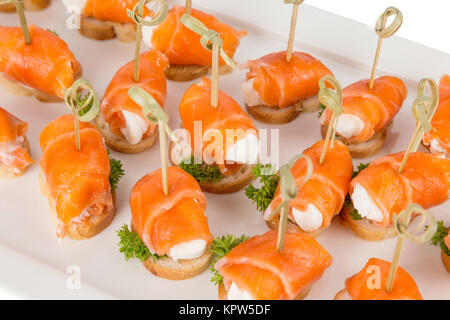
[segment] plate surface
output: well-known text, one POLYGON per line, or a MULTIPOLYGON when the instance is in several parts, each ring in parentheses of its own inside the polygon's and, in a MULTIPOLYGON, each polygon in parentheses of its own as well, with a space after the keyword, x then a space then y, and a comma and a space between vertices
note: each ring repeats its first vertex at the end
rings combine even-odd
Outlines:
MULTIPOLYGON (((126 261, 117 248, 118 239, 115 232, 121 225, 130 221, 129 192, 138 179, 160 166, 158 144, 153 149, 138 155, 126 155, 113 152, 113 156, 123 161, 126 174, 119 186, 117 204, 119 213, 109 228, 89 241, 66 240, 57 242, 46 199, 40 194, 38 180, 39 165, 35 165, 20 179, 0 182, 0 270, 0 291, 15 297, 34 298, 115 298, 138 299, 217 299, 217 289, 209 280, 210 275, 208 271, 193 279, 180 282, 160 279, 148 273, 138 261, 126 261), (70 290, 67 285, 73 274, 74 267, 81 272, 81 290, 70 290)), ((302 42, 296 42, 295 49, 307 51, 319 58, 329 67, 344 86, 366 77, 375 51, 376 37, 373 31, 360 24, 302 4, 297 36, 302 42)), ((401 75, 408 85, 409 94, 402 110, 396 118, 387 142, 379 156, 399 151, 406 148, 414 128, 411 107, 418 79, 431 76, 438 79, 444 71, 450 71, 449 55, 394 37, 385 41, 378 73, 401 75)), ((284 50, 290 12, 288 8, 266 0, 250 14, 256 0, 236 1, 195 0, 194 4, 210 12, 221 12, 222 19, 250 32, 243 40, 235 57, 239 63, 275 51, 284 50), (271 31, 255 24, 270 18, 271 31)), ((55 1, 50 8, 41 12, 27 14, 29 22, 54 30, 67 42, 83 66, 84 77, 93 83, 99 94, 103 93, 117 69, 134 57, 134 44, 122 44, 115 40, 99 42, 82 37, 77 31, 66 28, 67 15, 61 1, 55 1)), ((391 260, 396 240, 374 243, 361 240, 335 221, 317 240, 333 255, 333 264, 313 287, 307 299, 332 299, 337 291, 343 288, 345 279, 360 270, 371 256, 391 260)), ((212 233, 217 236, 228 233, 254 235, 266 232, 267 226, 243 192, 230 195, 207 195, 208 204, 207 213, 212 233)), ((400 263, 415 279, 425 299, 450 299, 450 278, 443 268, 438 248, 406 242, 400 263)), ((63 104, 44 104, 31 99, 14 96, 0 87, 0 105, 29 123, 28 137, 31 143, 33 157, 38 160, 41 154, 38 142, 40 131, 53 119, 69 111, 63 104)), ((315 113, 302 115, 292 123, 278 127, 256 122, 256 126, 262 129, 279 130, 281 164, 320 139, 319 120, 315 113)), ((171 128, 177 128, 180 122, 177 110, 182 94, 192 84, 169 82, 166 107, 171 117, 171 128)), ((241 70, 220 78, 220 88, 243 104, 241 85, 246 73, 241 70)), ((438 218, 445 218, 449 224, 450 202, 432 209, 438 218)), ((0 14, 2 25, 18 25, 16 15, 0 14)))

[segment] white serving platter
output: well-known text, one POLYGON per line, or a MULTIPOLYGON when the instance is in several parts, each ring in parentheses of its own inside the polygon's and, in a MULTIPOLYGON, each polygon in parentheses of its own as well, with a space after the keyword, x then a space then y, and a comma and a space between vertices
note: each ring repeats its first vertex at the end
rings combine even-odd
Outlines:
MULTIPOLYGON (((209 270, 194 279, 182 281, 169 281, 152 276, 138 261, 126 261, 117 248, 118 239, 115 232, 121 225, 130 221, 129 192, 138 179, 160 166, 158 146, 139 155, 126 155, 113 152, 114 156, 123 161, 126 173, 119 186, 117 203, 118 213, 111 226, 89 241, 66 240, 57 242, 46 199, 40 194, 38 180, 39 164, 34 165, 21 179, 0 182, 0 297, 60 299, 76 298, 163 299, 217 299, 217 289, 209 280, 209 270), (71 281, 70 266, 78 266, 81 273, 81 289, 69 289, 67 283, 71 281)), ((368 76, 375 50, 377 38, 372 28, 303 4, 300 11, 295 49, 309 52, 319 58, 332 70, 339 81, 345 86, 368 76)), ((443 73, 450 72, 450 55, 394 36, 384 41, 377 75, 388 74, 400 76, 408 84, 409 96, 396 120, 386 143, 378 157, 406 149, 415 124, 411 112, 411 107, 419 80, 428 76, 438 80, 443 73)), ((290 7, 274 0, 194 0, 194 6, 211 13, 238 28, 248 30, 249 34, 242 41, 235 58, 239 63, 268 53, 285 49, 290 17, 290 7)), ((133 44, 122 44, 115 40, 99 42, 82 37, 77 31, 66 28, 67 15, 62 2, 55 0, 48 10, 34 13, 26 12, 29 22, 54 30, 67 42, 83 66, 83 77, 90 80, 101 95, 118 68, 133 58, 133 44)), ((360 270, 371 256, 391 260, 396 239, 379 242, 367 242, 359 239, 349 230, 335 221, 317 240, 333 255, 333 264, 313 287, 307 299, 332 299, 337 291, 343 288, 345 279, 360 270)), ((267 231, 264 221, 242 191, 231 195, 207 195, 208 204, 207 213, 212 233, 216 236, 229 233, 236 235, 256 235, 267 231)), ((425 299, 450 299, 450 277, 441 264, 439 249, 426 244, 422 245, 406 243, 400 263, 415 279, 425 299)), ((38 160, 41 154, 38 142, 40 132, 49 121, 69 111, 63 104, 44 104, 32 99, 15 96, 0 87, 0 105, 29 123, 28 137, 31 143, 33 157, 38 160)), ((320 139, 319 120, 316 113, 303 115, 288 125, 274 126, 256 122, 257 128, 280 129, 280 158, 282 164, 320 139)), ((179 125, 178 105, 183 93, 191 83, 179 83, 169 82, 166 108, 171 115, 171 127, 175 128, 179 125)), ((244 79, 245 71, 239 71, 221 78, 220 87, 243 105, 243 99, 240 85, 244 79)), ((450 223, 450 202, 431 209, 437 217, 450 223)), ((0 14, 0 25, 18 25, 18 18, 13 14, 0 14)), ((172 4, 183 1, 168 1, 172 4)))

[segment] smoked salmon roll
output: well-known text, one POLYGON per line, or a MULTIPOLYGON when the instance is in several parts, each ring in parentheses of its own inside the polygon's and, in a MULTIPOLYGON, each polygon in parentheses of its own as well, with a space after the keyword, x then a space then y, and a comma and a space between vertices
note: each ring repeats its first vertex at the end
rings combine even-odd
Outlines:
POLYGON ((426 209, 441 204, 449 199, 450 181, 450 160, 442 157, 442 155, 416 152, 410 154, 402 173, 399 173, 399 168, 405 153, 401 152, 386 156, 372 162, 367 168, 363 170, 351 181, 349 192, 352 202, 347 205, 342 212, 341 219, 356 235, 367 240, 377 241, 392 237, 397 234, 392 218, 395 214, 399 214, 411 204, 416 203, 426 209))
POLYGON ((0 107, 0 179, 15 178, 23 175, 27 168, 35 162, 30 156, 30 150, 29 143, 26 136, 26 133, 28 129, 28 124, 8 112, 4 109, 0 107))
MULTIPOLYGON (((42 10, 46 8, 50 5, 51 1, 52 0, 24 0, 23 2, 23 6, 25 10, 33 11, 37 11, 42 10)), ((0 12, 14 12, 16 11, 16 7, 14 3, 7 3, 5 4, 0 4, 0 12)))
MULTIPOLYGON (((127 14, 127 9, 133 10, 140 0, 85 0, 80 21, 80 27, 79 31, 82 35, 95 40, 106 40, 116 38, 122 42, 132 42, 136 40, 136 24, 127 14)), ((74 5, 80 6, 80 1, 76 0, 62 0, 67 8, 74 5)), ((146 15, 150 12, 146 6, 143 13, 146 15)))
POLYGON ((385 289, 391 266, 390 262, 381 259, 371 258, 360 272, 349 278, 345 282, 345 289, 341 290, 334 298, 336 300, 423 300, 422 296, 416 283, 406 270, 399 266, 395 278, 392 290, 389 292, 385 289))
POLYGON ((27 96, 33 96, 37 99, 44 102, 59 102, 63 101, 66 90, 71 87, 75 80, 81 76, 82 70, 81 66, 72 53, 65 42, 58 36, 52 32, 31 24, 29 28, 32 41, 31 44, 26 44, 23 35, 22 29, 18 27, 4 27, 0 26, 0 82, 7 88, 17 94, 27 96))
POLYGON ((219 284, 219 299, 224 300, 288 300, 303 299, 308 293, 313 283, 319 280, 325 271, 332 263, 332 257, 313 237, 303 233, 286 233, 283 252, 276 250, 278 234, 276 231, 270 231, 262 235, 253 237, 238 245, 230 252, 216 262, 214 267, 224 279, 219 284))
MULTIPOLYGON (((320 159, 324 144, 324 140, 320 140, 302 154, 309 157, 313 164, 313 173, 307 182, 303 184, 307 171, 307 161, 303 158, 299 159, 292 168, 291 172, 299 188, 297 197, 290 203, 288 231, 293 233, 306 232, 313 236, 317 236, 323 229, 328 227, 335 216, 338 215, 342 208, 348 191, 348 187, 352 177, 353 168, 352 159, 346 146, 341 142, 335 140, 328 149, 323 164, 320 164, 320 159)), ((273 199, 264 216, 269 227, 273 229, 278 229, 279 214, 268 221, 268 216, 281 204, 282 198, 280 190, 280 185, 279 183, 273 199)))
MULTIPOLYGON (((336 131, 337 133, 337 138, 345 143, 354 158, 363 158, 371 156, 379 152, 385 141, 387 133, 387 129, 400 109, 407 95, 407 89, 403 81, 399 78, 388 76, 383 76, 376 79, 372 90, 369 89, 369 79, 362 80, 350 85, 343 90, 343 100, 342 105, 345 111, 340 116, 336 131)), ((321 116, 322 134, 325 138, 331 115, 331 110, 325 110, 321 116)))
POLYGON ((151 273, 164 278, 176 280, 191 278, 207 269, 210 263, 212 256, 209 246, 213 240, 209 230, 208 221, 205 215, 206 199, 195 179, 178 167, 168 167, 168 183, 169 187, 167 196, 163 193, 162 178, 162 170, 158 169, 140 179, 131 191, 129 202, 132 216, 132 230, 137 234, 144 245, 152 255, 142 263, 151 273))
POLYGON ((423 140, 423 145, 428 148, 431 153, 444 153, 448 158, 450 155, 450 75, 445 75, 440 79, 439 94, 439 105, 431 121, 432 130, 425 133, 423 140))
POLYGON ((113 186, 110 182, 111 174, 110 162, 103 138, 94 126, 88 123, 80 122, 80 135, 81 149, 77 151, 73 115, 65 115, 54 120, 45 127, 40 136, 40 145, 43 153, 40 160, 41 169, 40 180, 41 190, 44 195, 48 197, 50 207, 55 217, 57 229, 57 238, 62 239, 67 236, 78 240, 90 238, 102 231, 110 224, 115 214, 115 195, 113 191, 113 186))
POLYGON ((287 123, 295 119, 302 110, 311 112, 319 109, 320 102, 318 98, 319 86, 319 80, 327 75, 333 75, 331 71, 317 59, 307 53, 301 52, 293 52, 291 62, 286 62, 286 51, 272 53, 255 60, 250 60, 242 67, 249 70, 246 76, 246 80, 242 86, 243 93, 245 102, 249 113, 258 120, 263 122, 276 124, 287 123))
POLYGON ((202 190, 214 193, 229 193, 238 191, 247 185, 252 179, 252 166, 258 161, 259 145, 259 136, 252 120, 235 100, 222 91, 219 91, 219 103, 216 109, 211 104, 211 81, 205 76, 200 82, 191 86, 185 93, 179 107, 179 112, 188 140, 183 141, 189 150, 187 158, 180 158, 173 148, 173 143, 170 154, 172 163, 196 170, 189 171, 200 183, 202 190), (199 166, 203 166, 202 170, 206 170, 208 173, 217 172, 219 179, 211 179, 207 176, 202 180, 198 179, 193 171, 198 171, 199 168, 191 166, 191 154, 196 159, 201 159, 199 166), (203 168, 208 165, 208 169, 203 168))
MULTIPOLYGON (((168 15, 162 23, 156 27, 149 27, 145 26, 143 29, 143 38, 144 42, 154 49, 162 52, 169 58, 170 66, 166 71, 166 75, 168 79, 176 81, 191 81, 204 75, 211 72, 212 60, 212 52, 204 48, 200 42, 200 36, 185 26, 181 21, 181 17, 187 10, 183 7, 179 6, 174 6, 169 11, 168 15)), ((220 21, 213 16, 202 12, 198 10, 192 9, 192 16, 200 21, 209 29, 215 30, 223 41, 222 48, 229 57, 232 58, 240 43, 240 39, 247 34, 245 31, 239 31, 228 25, 220 21)), ((220 74, 231 72, 233 70, 226 65, 224 61, 220 57, 220 74)))
POLYGON ((444 248, 441 253, 441 255, 442 261, 448 273, 449 272, 450 274, 450 229, 445 238, 444 241, 446 249, 444 248))
POLYGON ((140 73, 139 82, 134 82, 134 60, 119 69, 109 85, 101 102, 101 111, 95 120, 95 124, 104 137, 107 145, 111 148, 117 151, 127 153, 138 153, 148 149, 153 145, 157 137, 157 126, 149 122, 147 118, 143 113, 141 107, 132 100, 128 93, 129 89, 135 85, 143 89, 154 97, 161 107, 164 105, 167 92, 166 80, 164 71, 168 66, 168 60, 162 53, 155 51, 149 51, 141 54, 139 61, 139 67, 140 73))

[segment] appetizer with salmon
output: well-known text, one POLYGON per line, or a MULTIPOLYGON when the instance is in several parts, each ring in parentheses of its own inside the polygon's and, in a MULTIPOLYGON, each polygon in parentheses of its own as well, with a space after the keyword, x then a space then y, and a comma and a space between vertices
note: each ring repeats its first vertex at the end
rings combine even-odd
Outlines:
MULTIPOLYGON (((34 11, 42 10, 46 8, 50 5, 51 1, 52 0, 23 0, 23 6, 25 10, 34 11)), ((16 7, 14 3, 6 3, 4 4, 0 4, 0 12, 14 12, 16 11, 16 7)))
POLYGON ((406 152, 401 152, 377 159, 359 173, 350 183, 349 192, 351 201, 347 201, 340 216, 343 224, 349 227, 355 234, 364 239, 374 241, 378 241, 395 236, 397 232, 393 225, 393 216, 399 213, 411 204, 416 203, 427 209, 445 202, 449 199, 450 181, 450 160, 443 157, 439 154, 431 154, 420 152, 411 152, 404 167, 400 174, 399 169, 406 152))
POLYGON ((212 246, 212 250, 216 253, 216 260, 211 268, 214 274, 212 279, 218 286, 219 300, 293 300, 305 298, 313 284, 320 279, 325 271, 332 264, 332 257, 320 244, 307 234, 301 233, 294 234, 290 233, 285 234, 284 248, 282 252, 277 250, 277 241, 278 235, 276 231, 270 231, 262 235, 249 238, 243 237, 237 239, 231 236, 226 236, 216 239, 212 246))
POLYGON ((425 134, 422 143, 431 153, 442 153, 449 157, 450 157, 450 75, 445 75, 440 79, 439 92, 439 104, 435 114, 431 122, 433 129, 425 134))
POLYGON ((444 225, 443 221, 439 221, 441 222, 438 222, 438 227, 437 231, 433 237, 431 241, 432 244, 440 247, 441 251, 441 258, 444 266, 446 270, 450 273, 450 228, 444 226, 444 225))
POLYGON ((306 53, 302 52, 292 52, 292 57, 289 63, 286 59, 286 51, 272 53, 255 60, 251 60, 246 63, 243 68, 249 70, 246 76, 246 80, 242 86, 244 98, 249 114, 258 120, 267 123, 278 124, 287 123, 293 120, 299 115, 302 110, 309 112, 319 110, 320 104, 318 97, 319 87, 319 80, 327 75, 332 75, 332 73, 321 61, 306 53))
POLYGON ((183 126, 189 137, 188 141, 182 141, 189 150, 186 158, 180 158, 179 154, 175 148, 177 144, 171 143, 170 155, 172 163, 180 166, 195 177, 204 191, 215 193, 229 193, 238 191, 247 185, 252 179, 252 168, 258 160, 259 146, 259 135, 253 122, 237 102, 223 91, 219 91, 217 108, 211 105, 211 80, 205 77, 198 83, 193 85, 185 92, 179 107, 179 111, 183 126))
POLYGON ((28 129, 28 124, 0 107, 0 179, 4 179, 15 178, 23 175, 27 168, 35 162, 30 156, 30 148, 26 133, 28 129))
POLYGON ((133 86, 139 86, 154 97, 161 106, 163 106, 166 98, 166 80, 164 71, 168 66, 168 60, 162 53, 153 50, 141 54, 139 61, 139 71, 140 76, 138 82, 134 81, 133 75, 134 69, 134 61, 129 62, 124 66, 120 68, 107 88, 101 103, 101 111, 95 120, 95 125, 102 134, 108 147, 120 152, 129 153, 138 153, 148 149, 153 145, 157 138, 158 134, 156 125, 149 122, 142 112, 142 108, 133 101, 128 94, 128 90, 133 86))
POLYGON ((376 258, 371 258, 360 272, 349 278, 345 282, 345 288, 337 293, 334 299, 337 300, 423 300, 422 296, 416 283, 406 270, 399 266, 396 275, 391 292, 386 290, 386 285, 391 267, 391 262, 376 258))
MULTIPOLYGON (((169 80, 178 81, 191 81, 204 75, 211 72, 212 62, 212 55, 211 51, 204 48, 200 42, 200 36, 185 26, 181 21, 181 17, 186 13, 186 8, 175 5, 169 12, 167 17, 161 24, 156 27, 143 27, 143 38, 144 42, 154 49, 162 52, 169 58, 170 66, 166 71, 166 75, 169 80)), ((208 29, 212 29, 218 32, 223 42, 222 48, 231 59, 240 44, 240 39, 247 34, 245 31, 239 31, 228 25, 218 20, 213 16, 202 12, 198 10, 192 9, 191 15, 203 23, 208 29)), ((220 74, 231 72, 232 69, 228 67, 224 60, 220 58, 220 74)))
POLYGON ((32 41, 28 44, 20 27, 4 27, 0 26, 0 83, 8 89, 19 95, 28 96, 33 96, 37 99, 44 102, 60 102, 64 99, 66 90, 71 87, 75 80, 81 76, 82 70, 80 63, 77 61, 67 45, 61 38, 54 33, 34 25, 29 25, 29 33, 32 41))
MULTIPOLYGON (((401 79, 390 76, 383 76, 375 79, 372 90, 369 87, 369 79, 362 80, 350 85, 343 90, 343 104, 344 112, 340 116, 336 131, 337 131, 337 138, 341 140, 348 148, 353 158, 362 158, 369 157, 379 152, 386 139, 387 131, 395 116, 399 111, 407 95, 407 90, 405 84, 401 79)), ((322 136, 325 136, 331 117, 331 111, 325 110, 321 115, 322 136)))
MULTIPOLYGON (((290 170, 299 188, 298 196, 290 203, 288 231, 293 233, 306 232, 313 236, 318 236, 322 230, 328 227, 333 219, 342 209, 348 190, 348 186, 352 176, 353 166, 350 154, 345 145, 339 141, 334 141, 332 145, 328 148, 327 155, 321 165, 320 160, 325 141, 321 140, 303 152, 313 161, 313 172, 308 181, 303 183, 307 172, 307 161, 303 158, 298 160, 290 170)), ((260 170, 267 166, 258 165, 254 170, 254 177, 261 178, 262 186, 259 190, 250 184, 246 189, 246 195, 257 205, 257 209, 264 212, 264 217, 268 226, 272 229, 278 229, 279 215, 271 216, 272 212, 279 206, 282 200, 279 180, 276 174, 268 175, 260 170)))
MULTIPOLYGON (((96 40, 107 40, 115 38, 122 42, 133 42, 136 38, 136 25, 132 18, 127 15, 127 9, 132 10, 138 4, 139 0, 86 0, 82 2, 83 4, 79 32, 84 36, 96 40)), ((64 0, 64 2, 67 7, 79 3, 79 1, 68 0, 64 0)), ((151 11, 145 6, 144 13, 146 16, 151 11)))
POLYGON ((194 277, 208 268, 212 258, 210 246, 213 240, 209 230, 208 221, 205 215, 206 199, 197 182, 194 178, 178 167, 167 167, 168 195, 164 194, 162 179, 163 169, 158 169, 140 179, 132 189, 129 200, 131 211, 131 232, 125 224, 118 232, 120 251, 124 253, 126 260, 134 257, 140 259, 150 272, 160 277, 175 280, 180 280, 194 277))
POLYGON ((43 153, 40 160, 41 169, 40 180, 41 190, 44 195, 48 197, 50 207, 55 218, 57 230, 56 234, 59 239, 67 237, 79 240, 90 238, 99 233, 109 225, 114 217, 116 212, 115 201, 115 191, 118 181, 123 173, 120 162, 109 158, 103 137, 93 125, 83 122, 79 122, 79 137, 81 145, 80 151, 76 145, 76 135, 73 115, 65 115, 52 121, 45 127, 40 136, 40 145, 43 153))

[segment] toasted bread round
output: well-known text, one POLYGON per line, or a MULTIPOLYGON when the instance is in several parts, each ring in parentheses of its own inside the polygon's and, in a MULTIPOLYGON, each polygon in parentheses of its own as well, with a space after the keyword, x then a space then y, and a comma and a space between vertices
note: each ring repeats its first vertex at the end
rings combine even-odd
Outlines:
MULTIPOLYGON (((223 284, 224 283, 220 283, 218 287, 218 292, 219 300, 228 300, 228 292, 223 284)), ((311 287, 309 287, 304 290, 297 296, 295 300, 302 300, 309 294, 311 287)))
MULTIPOLYGON (((76 223, 71 225, 68 230, 67 235, 70 238, 76 240, 83 240, 91 238, 99 233, 109 226, 113 219, 116 213, 116 195, 114 191, 112 194, 113 202, 113 206, 111 209, 107 210, 98 216, 91 216, 89 220, 89 225, 81 224, 76 223)), ((56 226, 58 221, 54 201, 50 196, 47 184, 45 181, 42 171, 39 174, 39 182, 41 193, 48 198, 49 205, 51 209, 52 215, 53 220, 56 226)))
MULTIPOLYGON (((211 68, 207 66, 193 65, 175 65, 171 64, 165 71, 167 79, 174 81, 181 82, 191 81, 201 77, 207 74, 211 74, 211 68)), ((223 65, 219 67, 219 74, 223 75, 232 72, 232 68, 227 65, 223 65)))
POLYGON ((285 108, 271 107, 264 105, 250 106, 246 105, 249 114, 259 121, 266 123, 273 124, 281 124, 288 123, 292 121, 297 118, 302 111, 307 112, 311 112, 318 111, 320 107, 320 102, 317 96, 302 100, 292 105, 285 108))
POLYGON ((169 257, 165 257, 158 260, 154 261, 150 258, 143 262, 144 267, 148 270, 153 274, 159 277, 171 280, 182 280, 194 277, 200 274, 204 271, 209 267, 213 257, 213 255, 209 248, 207 248, 202 256, 196 259, 182 260, 175 261, 169 257))
MULTIPOLYGON (((253 179, 253 175, 252 171, 253 165, 242 165, 239 170, 231 174, 223 176, 222 180, 215 182, 204 182, 198 183, 203 191, 216 194, 225 194, 237 192, 247 186, 253 179)), ((172 158, 173 154, 174 143, 171 141, 169 145, 169 159, 172 164, 179 167, 179 162, 172 158)))
MULTIPOLYGON (((23 172, 17 173, 16 173, 10 168, 0 163, 0 180, 5 179, 12 179, 17 178, 21 176, 25 173, 27 169, 26 168, 23 172)), ((21 145, 23 147, 27 150, 28 154, 31 154, 29 142, 26 136, 25 136, 23 141, 21 145)))
MULTIPOLYGON (((365 158, 370 157, 376 154, 380 151, 384 144, 386 140, 388 125, 374 135, 370 140, 361 143, 357 142, 352 142, 338 135, 335 137, 344 143, 348 149, 353 159, 354 158, 365 158)), ((328 128, 327 124, 326 126, 321 126, 321 133, 323 138, 325 139, 328 128)))
POLYGON ((346 289, 342 289, 335 295, 334 300, 352 300, 351 297, 346 289))
POLYGON ((445 268, 446 269, 449 274, 450 272, 450 256, 446 254, 442 249, 441 252, 441 258, 445 268))
POLYGON ((132 42, 136 40, 136 28, 135 24, 131 23, 120 23, 108 21, 102 21, 92 17, 81 16, 80 23, 80 27, 79 32, 84 36, 91 39, 98 40, 107 40, 115 38, 122 42, 132 42))
MULTIPOLYGON (((50 5, 50 0, 24 0, 23 5, 26 10, 32 11, 36 11, 44 9, 50 5)), ((16 8, 14 4, 12 3, 6 3, 8 4, 4 4, 0 5, 0 11, 3 12, 15 12, 16 8)))
POLYGON ((124 137, 116 134, 111 131, 107 123, 103 120, 101 115, 99 115, 94 119, 94 124, 100 132, 104 138, 107 146, 112 149, 119 152, 129 154, 134 154, 142 152, 151 148, 154 144, 157 139, 158 135, 158 131, 157 130, 152 134, 142 140, 142 141, 135 145, 131 145, 124 137))
MULTIPOLYGON (((11 80, 7 79, 1 72, 0 74, 0 84, 6 89, 12 93, 26 97, 33 97, 42 102, 49 103, 59 103, 64 101, 64 99, 45 93, 33 88, 25 86, 18 82, 11 80)), ((82 69, 80 68, 79 72, 75 73, 74 76, 75 80, 82 76, 82 69)))
POLYGON ((352 205, 344 206, 344 207, 339 215, 341 223, 349 228, 359 237, 365 240, 372 241, 379 241, 391 238, 396 236, 397 232, 394 226, 390 226, 383 228, 381 228, 372 223, 367 219, 364 218, 360 220, 354 220, 350 214, 350 211, 354 209, 352 205))
MULTIPOLYGON (((307 232, 305 231, 295 223, 289 220, 288 221, 287 227, 286 231, 290 233, 306 233, 315 238, 319 236, 322 232, 323 230, 322 228, 311 232, 307 232)), ((278 230, 279 226, 279 219, 278 217, 268 221, 266 219, 266 224, 269 228, 274 230, 278 230)))

